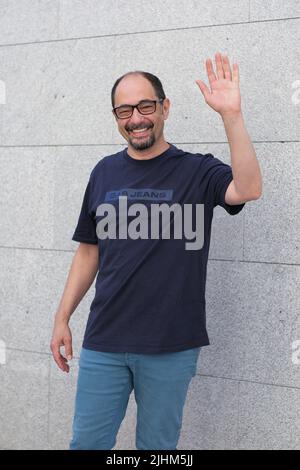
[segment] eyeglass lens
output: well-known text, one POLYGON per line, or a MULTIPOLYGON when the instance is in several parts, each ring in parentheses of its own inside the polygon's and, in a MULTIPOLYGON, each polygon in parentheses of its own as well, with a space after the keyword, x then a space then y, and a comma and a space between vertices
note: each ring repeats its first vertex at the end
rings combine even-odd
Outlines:
MULTIPOLYGON (((154 112, 155 110, 155 103, 151 102, 144 101, 144 102, 139 103, 138 107, 137 105, 138 111, 142 114, 150 114, 154 112)), ((131 117, 133 110, 132 106, 127 105, 129 106, 122 106, 118 109, 116 109, 117 116, 121 118, 131 117)))

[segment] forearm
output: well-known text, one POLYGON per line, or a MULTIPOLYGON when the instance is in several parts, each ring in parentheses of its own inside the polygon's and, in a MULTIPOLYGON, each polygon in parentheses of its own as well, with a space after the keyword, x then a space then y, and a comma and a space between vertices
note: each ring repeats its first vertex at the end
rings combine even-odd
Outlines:
POLYGON ((59 321, 68 322, 72 314, 90 287, 98 270, 98 249, 97 245, 92 245, 88 246, 80 244, 73 258, 72 262, 65 286, 62 297, 55 316, 55 321, 59 321))
POLYGON ((237 191, 243 196, 247 197, 255 196, 259 197, 262 192, 262 178, 259 165, 254 148, 244 123, 242 112, 235 115, 223 115, 222 118, 225 130, 230 148, 233 177, 237 191))

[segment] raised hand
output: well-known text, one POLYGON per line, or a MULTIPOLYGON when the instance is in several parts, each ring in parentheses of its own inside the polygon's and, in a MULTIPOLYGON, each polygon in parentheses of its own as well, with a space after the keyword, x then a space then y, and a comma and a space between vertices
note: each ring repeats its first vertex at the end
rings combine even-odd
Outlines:
POLYGON ((223 55, 220 53, 215 53, 216 71, 216 75, 214 71, 211 59, 206 59, 206 70, 210 86, 210 90, 205 83, 200 80, 196 80, 197 83, 208 105, 223 116, 239 114, 241 111, 241 98, 239 86, 239 71, 238 64, 234 62, 232 70, 231 69, 229 60, 227 55, 223 55))

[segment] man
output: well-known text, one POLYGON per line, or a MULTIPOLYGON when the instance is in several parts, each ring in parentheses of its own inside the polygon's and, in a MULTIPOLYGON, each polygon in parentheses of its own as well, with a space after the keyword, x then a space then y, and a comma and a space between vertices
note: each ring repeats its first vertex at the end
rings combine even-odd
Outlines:
POLYGON ((211 225, 214 207, 220 204, 231 216, 240 212, 247 201, 258 199, 262 192, 262 180, 255 152, 243 122, 237 63, 231 69, 228 57, 217 53, 216 58, 216 75, 210 59, 205 62, 211 90, 200 80, 196 81, 207 103, 222 117, 230 147, 232 168, 210 154, 192 154, 181 150, 166 141, 163 134, 164 122, 169 116, 170 101, 165 96, 160 80, 151 74, 139 71, 129 72, 117 80, 112 90, 113 113, 120 133, 128 143, 128 148, 101 159, 92 171, 85 192, 78 224, 72 239, 81 242, 74 257, 64 292, 56 314, 51 347, 55 361, 63 371, 69 372, 68 360, 72 358, 72 339, 68 323, 71 315, 91 285, 98 270, 95 297, 91 306, 80 357, 72 441, 69 449, 112 449, 121 423, 125 415, 130 393, 134 390, 137 409, 136 448, 141 449, 175 449, 179 439, 184 405, 190 380, 196 375, 197 361, 201 347, 209 344, 205 319, 205 284, 211 225), (66 358, 60 352, 61 345, 65 347, 66 358))

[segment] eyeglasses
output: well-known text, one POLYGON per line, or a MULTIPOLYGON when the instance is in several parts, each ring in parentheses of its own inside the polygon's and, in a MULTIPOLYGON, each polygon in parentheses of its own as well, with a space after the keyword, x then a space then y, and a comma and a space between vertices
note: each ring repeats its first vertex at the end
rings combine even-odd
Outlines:
POLYGON ((137 105, 123 105, 112 109, 117 118, 122 119, 126 119, 132 116, 135 107, 136 108, 137 108, 140 114, 145 115, 154 113, 156 110, 156 103, 159 102, 163 102, 164 100, 165 99, 161 99, 157 100, 144 100, 140 101, 137 105))

